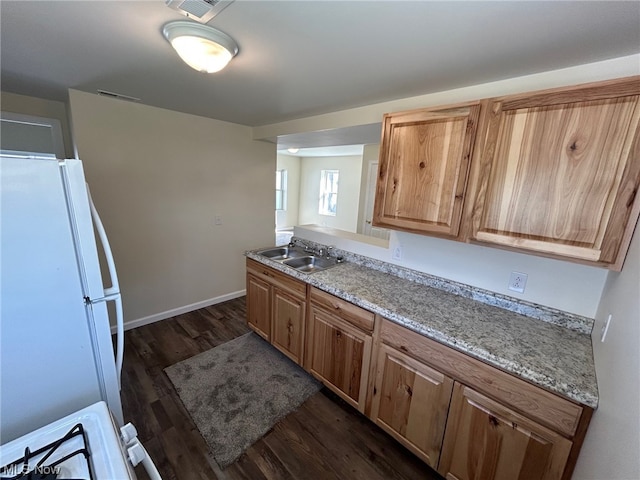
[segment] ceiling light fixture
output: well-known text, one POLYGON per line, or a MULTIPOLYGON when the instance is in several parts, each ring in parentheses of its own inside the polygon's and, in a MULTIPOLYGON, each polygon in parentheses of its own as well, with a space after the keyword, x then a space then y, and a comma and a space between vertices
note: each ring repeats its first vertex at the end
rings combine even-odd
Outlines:
POLYGON ((164 24, 163 35, 171 44, 183 61, 196 70, 209 73, 221 71, 239 51, 237 44, 231 37, 224 33, 207 25, 203 25, 189 21, 176 21, 164 24))
POLYGON ((299 148, 298 148, 290 147, 292 148, 288 148, 287 151, 292 154, 294 154, 299 152, 299 148))

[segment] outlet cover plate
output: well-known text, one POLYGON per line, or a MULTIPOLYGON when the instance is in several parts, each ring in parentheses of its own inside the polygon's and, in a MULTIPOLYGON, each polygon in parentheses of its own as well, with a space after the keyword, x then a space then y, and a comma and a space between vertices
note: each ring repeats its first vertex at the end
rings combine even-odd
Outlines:
POLYGON ((515 271, 511 273, 508 288, 510 290, 521 293, 524 293, 527 281, 528 276, 526 273, 516 272, 515 271))

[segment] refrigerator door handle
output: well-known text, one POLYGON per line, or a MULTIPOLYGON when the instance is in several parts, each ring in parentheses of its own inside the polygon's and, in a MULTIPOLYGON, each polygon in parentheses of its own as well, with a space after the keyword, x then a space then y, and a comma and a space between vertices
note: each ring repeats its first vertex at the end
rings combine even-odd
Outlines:
POLYGON ((87 186, 87 193, 92 217, 103 248, 111 282, 111 287, 104 288, 104 298, 92 300, 93 302, 104 301, 114 301, 116 314, 116 364, 118 383, 119 388, 121 388, 121 376, 123 360, 124 344, 123 311, 118 279, 114 261, 108 238, 101 220, 93 202, 88 185, 87 186))

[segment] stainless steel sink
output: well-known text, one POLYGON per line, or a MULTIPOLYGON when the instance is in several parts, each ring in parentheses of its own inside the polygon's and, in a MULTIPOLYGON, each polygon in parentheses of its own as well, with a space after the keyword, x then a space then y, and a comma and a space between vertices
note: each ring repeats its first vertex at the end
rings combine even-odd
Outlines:
POLYGON ((315 256, 303 256, 301 257, 288 259, 283 261, 282 263, 301 272, 311 273, 333 267, 339 263, 336 258, 327 258, 315 256))
MULTIPOLYGON (((307 273, 311 273, 327 269, 343 262, 342 257, 334 258, 324 254, 320 255, 314 253, 311 247, 307 247, 296 245, 284 245, 286 246, 273 247, 256 252, 257 254, 286 265, 300 272, 307 273)), ((325 253, 327 248, 323 247, 325 253)))
POLYGON ((282 246, 268 249, 257 252, 257 254, 278 261, 285 260, 291 258, 299 257, 308 255, 309 254, 302 249, 297 247, 282 246))

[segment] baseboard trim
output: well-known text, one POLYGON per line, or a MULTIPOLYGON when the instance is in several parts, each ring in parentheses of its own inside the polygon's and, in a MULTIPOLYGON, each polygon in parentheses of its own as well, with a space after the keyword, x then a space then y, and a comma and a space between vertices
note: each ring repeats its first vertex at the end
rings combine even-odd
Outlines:
MULTIPOLYGON (((129 321, 124 323, 124 329, 125 331, 166 319, 195 310, 220 303, 246 295, 246 290, 242 290, 234 292, 181 307, 169 310, 145 317, 129 321)), ((111 330, 112 335, 116 333, 116 327, 112 325, 111 330)))

